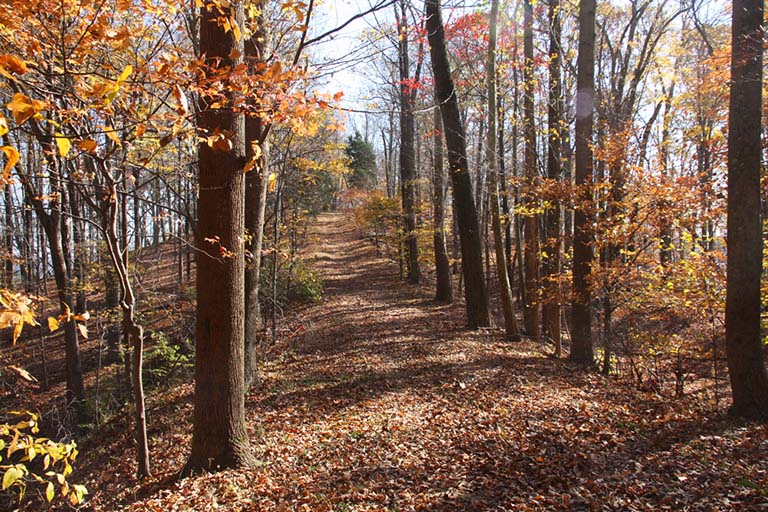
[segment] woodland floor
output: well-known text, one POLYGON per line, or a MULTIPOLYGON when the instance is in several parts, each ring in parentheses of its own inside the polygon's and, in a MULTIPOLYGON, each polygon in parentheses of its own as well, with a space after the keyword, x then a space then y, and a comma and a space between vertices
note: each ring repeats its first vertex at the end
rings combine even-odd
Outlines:
POLYGON ((430 287, 405 286, 392 262, 376 257, 370 242, 360 237, 348 213, 321 214, 311 234, 309 260, 324 278, 324 299, 289 316, 290 331, 284 332, 261 371, 261 382, 246 399, 248 427, 259 466, 177 480, 190 444, 192 383, 184 383, 150 397, 148 417, 154 476, 142 482, 135 481, 132 444, 124 415, 99 429, 83 446, 72 480, 87 484, 90 494, 85 510, 150 510, 388 511, 577 510, 768 510, 768 426, 740 422, 717 414, 694 397, 675 401, 593 374, 546 356, 540 344, 504 342, 501 330, 465 331, 462 306, 434 304, 430 287))

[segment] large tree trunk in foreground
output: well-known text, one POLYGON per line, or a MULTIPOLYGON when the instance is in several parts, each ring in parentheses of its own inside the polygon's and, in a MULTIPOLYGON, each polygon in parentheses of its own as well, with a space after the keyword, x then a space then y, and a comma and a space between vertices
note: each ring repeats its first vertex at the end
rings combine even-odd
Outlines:
POLYGON ((585 364, 592 364, 594 359, 591 326, 591 294, 589 280, 593 255, 591 226, 593 213, 592 184, 593 163, 592 140, 594 104, 594 53, 596 0, 581 0, 579 8, 579 50, 577 64, 576 135, 575 178, 577 193, 574 221, 572 324, 572 343, 570 359, 585 364))
POLYGON ((472 187, 467 163, 465 132, 460 117, 456 93, 450 72, 439 0, 426 0, 426 25, 430 46, 430 51, 437 95, 443 119, 454 203, 459 229, 468 326, 472 328, 490 325, 487 292, 482 264, 481 244, 477 213, 472 192, 472 187))
MULTIPOLYGON (((203 140, 199 145, 199 170, 198 245, 201 249, 197 269, 197 285, 195 387, 192 450, 182 474, 203 470, 212 471, 224 468, 250 465, 253 461, 245 425, 244 398, 244 194, 245 133, 244 116, 231 109, 233 92, 226 92, 223 108, 211 108, 214 98, 201 97, 198 127, 203 137, 219 133, 227 138, 213 143, 203 140)), ((242 62, 243 47, 231 31, 226 33, 217 21, 220 16, 215 7, 210 13, 204 4, 200 11, 200 50, 206 57, 207 75, 222 74, 242 62)), ((232 2, 222 14, 242 25, 243 8, 241 2, 232 2)))
POLYGON ((734 0, 733 5, 731 84, 729 123, 728 164, 727 274, 726 333, 727 358, 733 399, 729 414, 752 418, 768 418, 768 376, 764 365, 761 332, 761 304, 762 244, 760 196, 761 140, 762 35, 763 0, 734 0))
POLYGON ((489 24, 490 31, 487 67, 488 95, 488 137, 487 150, 490 197, 490 209, 494 241, 495 258, 505 326, 506 337, 511 341, 520 341, 520 334, 515 315, 511 287, 506 262, 506 258, 500 213, 498 165, 497 138, 497 105, 496 82, 496 43, 498 8, 498 0, 492 0, 489 24))

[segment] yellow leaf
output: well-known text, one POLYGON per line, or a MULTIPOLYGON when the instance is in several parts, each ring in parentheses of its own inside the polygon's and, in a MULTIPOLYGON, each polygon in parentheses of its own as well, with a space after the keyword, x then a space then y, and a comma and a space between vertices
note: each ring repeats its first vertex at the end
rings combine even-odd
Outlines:
POLYGON ((242 38, 242 34, 239 27, 239 23, 234 23, 233 25, 232 23, 233 34, 234 36, 236 41, 240 41, 242 38))
POLYGON ((15 466, 14 466, 7 469, 2 481, 2 490, 6 490, 17 481, 23 477, 23 473, 22 470, 15 466))
POLYGON ((7 120, 1 113, 0 116, 0 138, 8 133, 9 133, 9 128, 7 120))
POLYGON ((67 303, 63 302, 62 303, 63 308, 64 306, 64 311, 62 315, 59 316, 59 321, 69 322, 71 319, 72 315, 71 310, 67 303))
POLYGON ((106 126, 104 128, 104 132, 116 145, 121 146, 122 142, 117 131, 110 127, 106 126))
POLYGON ((12 343, 15 345, 22 331, 24 323, 23 320, 19 319, 19 321, 14 327, 12 339, 12 343))
POLYGON ((118 80, 117 79, 118 84, 122 84, 131 74, 133 69, 132 65, 128 64, 124 69, 120 76, 119 75, 118 80))
POLYGON ((3 171, 3 178, 6 182, 10 180, 11 172, 13 168, 18 162, 20 158, 19 152, 14 148, 10 146, 2 146, 0 149, 6 155, 7 161, 3 171))
POLYGON ((88 492, 85 486, 78 484, 73 484, 73 489, 77 497, 78 501, 78 503, 83 501, 84 496, 88 494, 88 492))
POLYGON ((251 158, 245 165, 242 172, 246 173, 254 169, 258 163, 258 159, 256 158, 251 158))
POLYGON ((252 170, 257 166, 262 155, 262 150, 258 143, 252 143, 253 154, 251 158, 244 167, 243 172, 246 173, 252 170))
POLYGON ((21 316, 18 312, 9 310, 0 311, 0 329, 10 327, 16 325, 21 318, 21 316))
POLYGON ((20 367, 14 365, 10 365, 6 368, 15 372, 22 378, 28 381, 33 382, 38 382, 38 380, 26 370, 20 367))
POLYGON ((124 69, 113 85, 107 88, 104 95, 107 105, 113 101, 116 97, 122 85, 132 72, 132 65, 127 65, 124 69))
POLYGON ((12 101, 7 104, 7 108, 13 112, 16 123, 20 125, 44 109, 46 105, 44 102, 32 99, 21 93, 16 93, 13 98, 12 101))
POLYGON ((53 500, 55 492, 54 490, 54 486, 52 482, 48 482, 46 489, 46 498, 49 503, 53 500))
POLYGON ((60 325, 57 319, 53 317, 48 317, 48 325, 49 329, 51 332, 55 331, 59 329, 60 325))
POLYGON ((275 173, 271 173, 268 179, 268 190, 269 192, 273 192, 275 190, 277 181, 277 174, 275 173))
POLYGON ((65 157, 69 152, 71 148, 71 143, 70 139, 57 132, 55 135, 55 139, 56 143, 60 156, 65 157))

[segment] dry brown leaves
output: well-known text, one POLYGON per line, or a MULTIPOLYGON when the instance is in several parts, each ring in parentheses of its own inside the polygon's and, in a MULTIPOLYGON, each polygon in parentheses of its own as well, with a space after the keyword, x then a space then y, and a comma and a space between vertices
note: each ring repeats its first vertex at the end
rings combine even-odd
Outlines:
POLYGON ((81 473, 89 474, 90 510, 197 510, 331 511, 400 510, 761 510, 768 504, 768 432, 765 426, 746 424, 710 414, 693 399, 676 401, 644 393, 544 356, 538 345, 504 343, 500 330, 466 332, 461 307, 433 305, 428 288, 411 288, 398 281, 394 265, 375 258, 366 243, 358 239, 347 216, 329 213, 318 220, 314 262, 326 278, 326 301, 295 314, 286 333, 297 333, 275 347, 263 368, 261 384, 247 398, 249 428, 260 466, 177 480, 190 439, 191 384, 152 399, 148 420, 156 477, 137 483, 132 476, 130 440, 123 423, 106 428, 96 443, 89 443, 81 462, 81 473))

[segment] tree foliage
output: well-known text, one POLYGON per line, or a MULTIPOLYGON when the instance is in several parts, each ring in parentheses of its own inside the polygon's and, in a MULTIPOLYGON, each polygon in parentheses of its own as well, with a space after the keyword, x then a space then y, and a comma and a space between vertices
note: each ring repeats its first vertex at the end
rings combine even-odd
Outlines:
POLYGON ((349 184, 352 187, 368 190, 374 187, 376 183, 376 171, 377 167, 376 158, 373 147, 369 142, 363 139, 359 131, 355 131, 354 135, 350 135, 347 139, 345 150, 345 154, 350 160, 349 166, 351 173, 348 178, 349 184))

